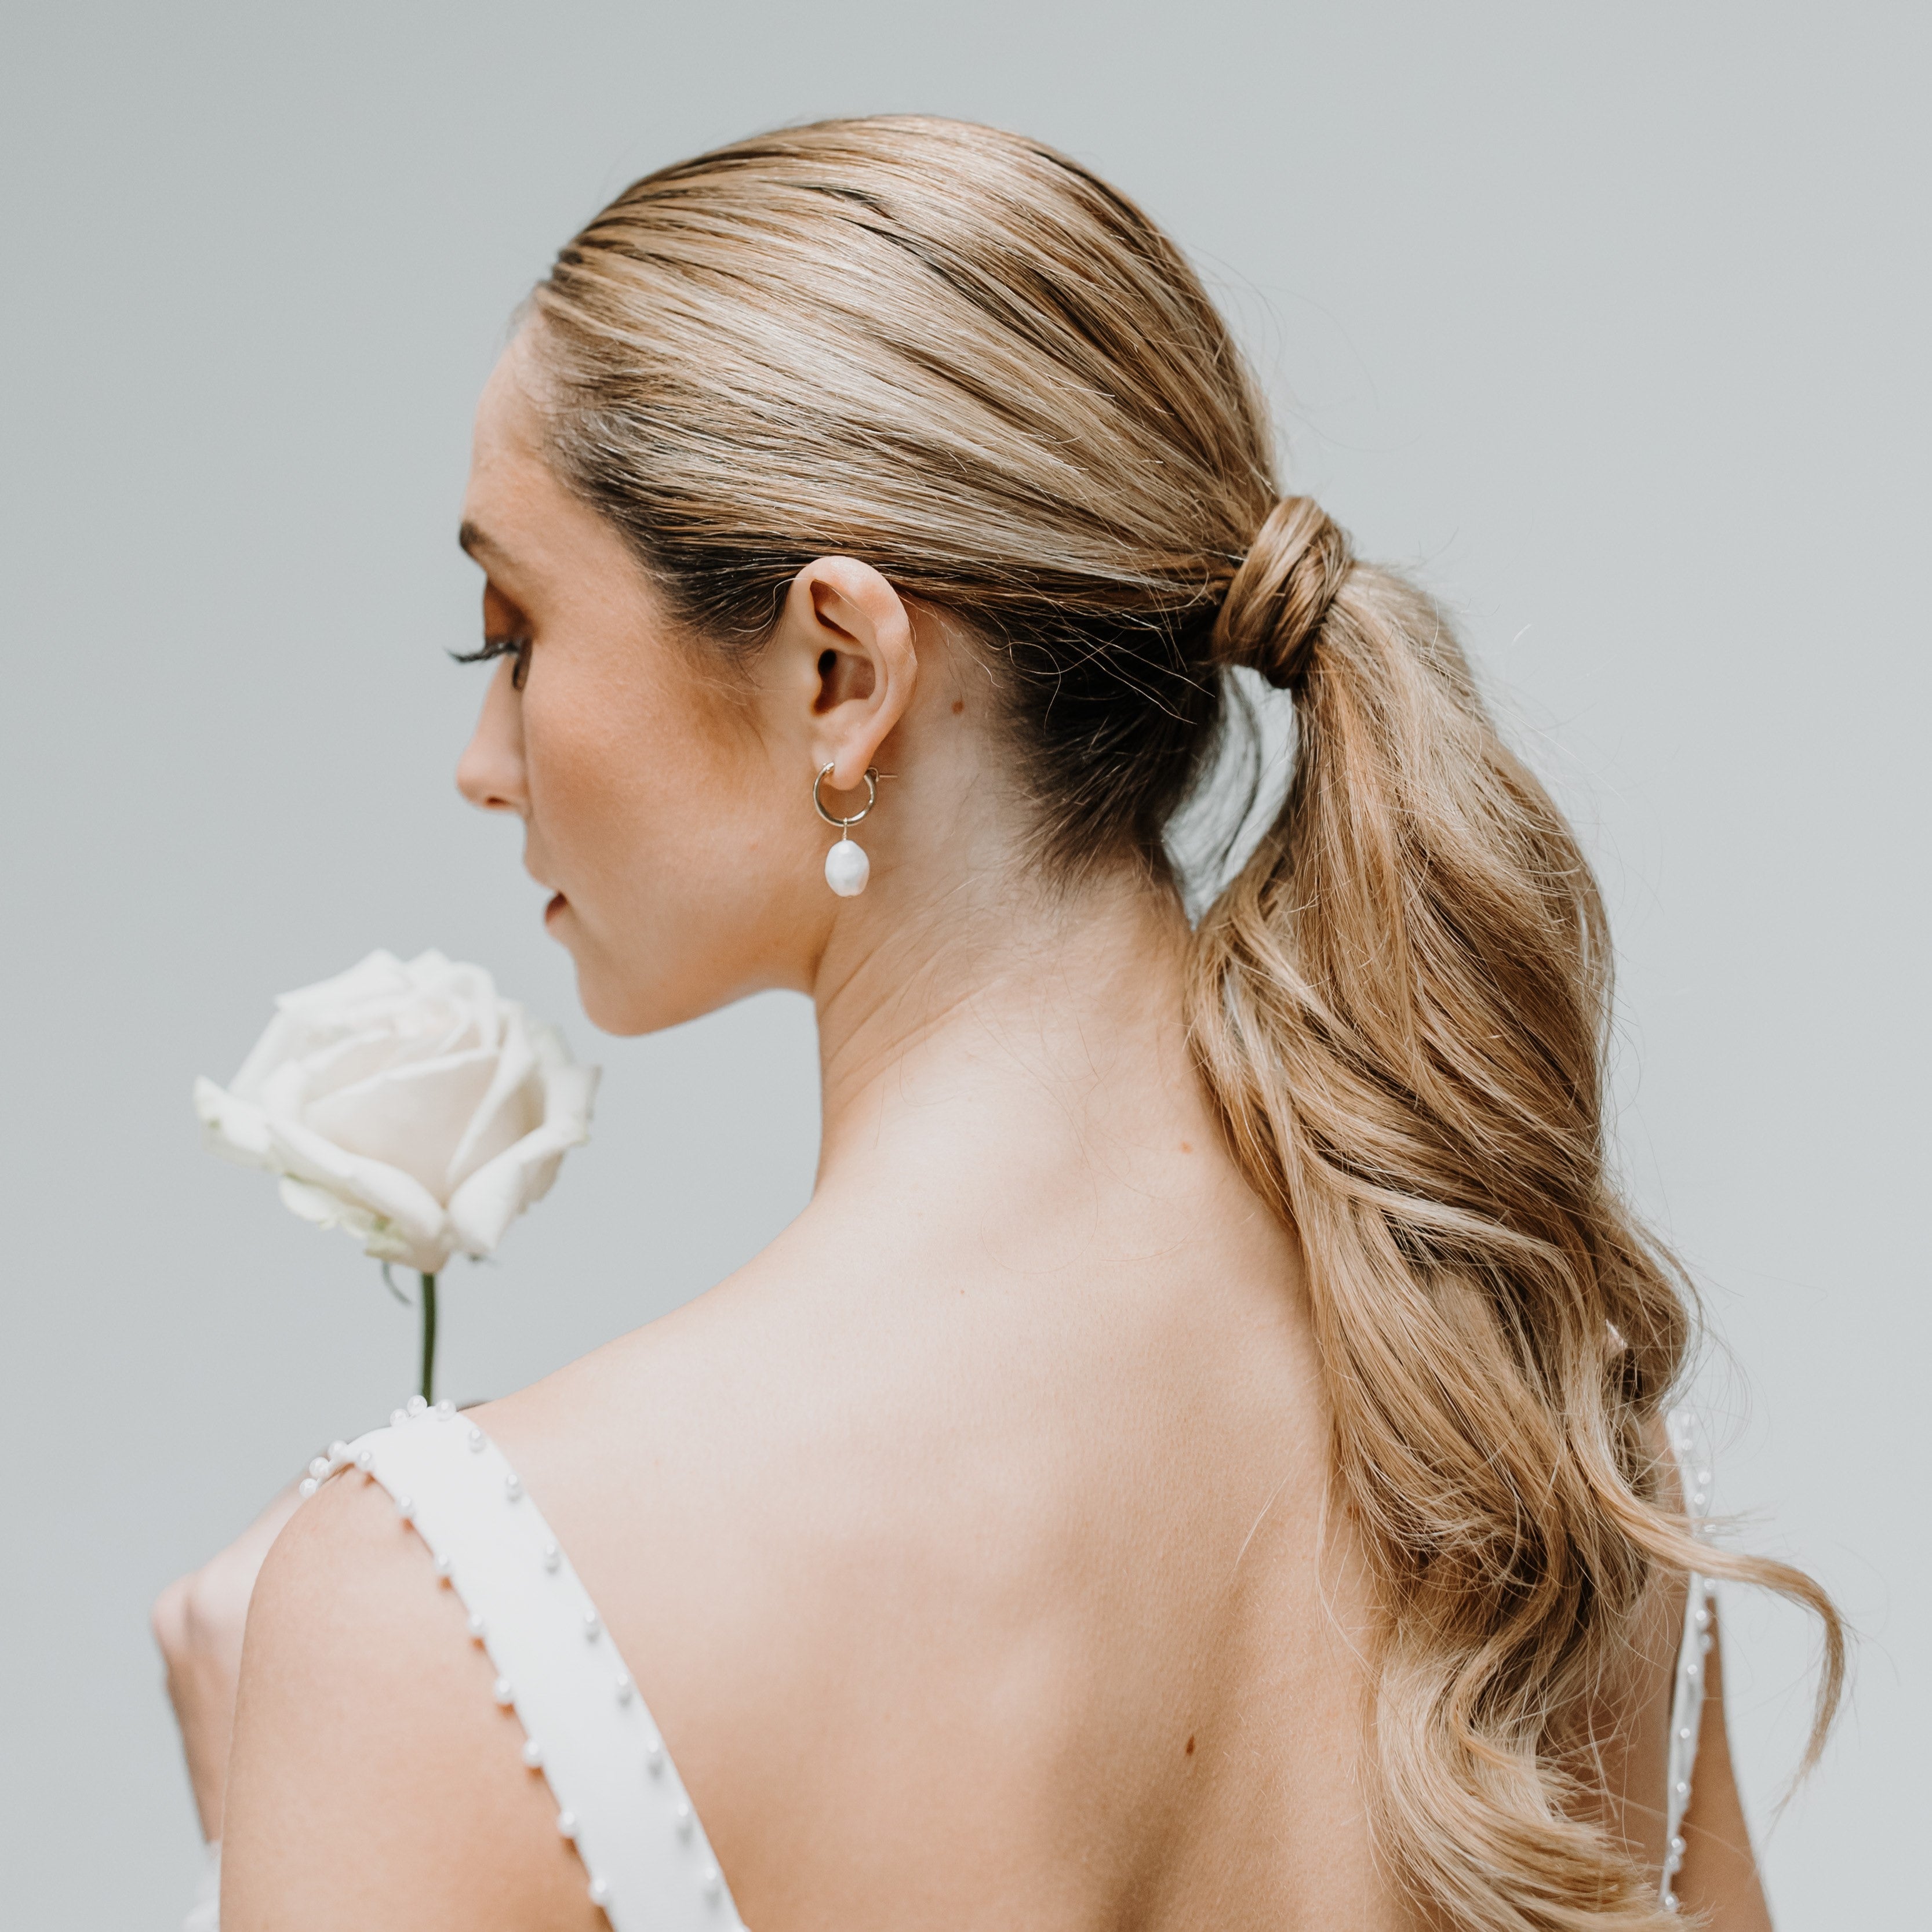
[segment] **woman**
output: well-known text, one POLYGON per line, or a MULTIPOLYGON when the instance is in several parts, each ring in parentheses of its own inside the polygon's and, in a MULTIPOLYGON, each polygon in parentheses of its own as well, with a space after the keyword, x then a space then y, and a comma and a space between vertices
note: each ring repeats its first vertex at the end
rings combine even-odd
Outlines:
POLYGON ((1618 1203, 1605 1167, 1601 1093, 1609 955, 1596 887, 1560 814, 1496 735, 1440 614, 1276 482, 1261 406, 1220 317, 1176 250, 1131 203, 1039 144, 965 124, 896 118, 817 126, 730 147, 637 183, 563 250, 482 400, 463 541, 485 572, 484 656, 497 662, 458 782, 478 806, 515 814, 592 1020, 625 1034, 675 1024, 764 987, 808 992, 820 1024, 825 1130, 812 1205, 754 1262, 680 1312, 470 1417, 416 1416, 364 1440, 275 1540, 259 1575, 226 1762, 222 1670, 181 1631, 192 1588, 163 1609, 208 1822, 224 1837, 228 1928, 758 1927, 1646 1927, 1688 1908, 1732 1932, 1767 1923, 1730 1770, 1704 1573, 1767 1582, 1816 1609, 1828 1637, 1822 1722, 1839 1682, 1838 1622, 1805 1577, 1700 1545, 1664 1429, 1691 1326, 1673 1271, 1618 1203), (1242 722, 1238 674, 1290 694, 1298 743, 1288 795, 1232 882, 1191 928, 1167 844, 1172 820, 1242 722))

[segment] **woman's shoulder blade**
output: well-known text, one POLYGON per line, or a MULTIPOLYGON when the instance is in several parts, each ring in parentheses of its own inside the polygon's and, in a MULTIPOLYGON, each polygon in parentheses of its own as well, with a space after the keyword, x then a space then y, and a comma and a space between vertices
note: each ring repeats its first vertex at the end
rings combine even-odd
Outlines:
POLYGON ((1322 1770, 1359 1705, 1348 1636, 1328 1641, 1349 1579, 1318 1560, 1321 1485, 1296 1480, 1318 1463, 1324 1417, 1295 1394, 1204 1395, 1214 1362, 1186 1367, 1166 1330, 1106 1345, 1160 1358, 1138 1412, 1096 1375, 1054 1374, 988 1284, 934 1258, 916 1340, 892 1332, 890 1315, 848 1322, 835 1297, 765 1298, 759 1282, 734 1283, 478 1414, 527 1480, 629 1660, 749 1923, 863 1907, 868 1895, 914 1903, 929 1888, 935 1923, 958 1904, 1037 1920, 1043 1886, 1078 1843, 1085 1880, 1119 1905, 1190 1882, 1190 1834, 1279 1833, 1282 1804, 1298 1805, 1307 1850, 1366 1898, 1374 1887, 1334 1849, 1357 1838, 1352 1793, 1322 1770), (1308 1678, 1261 1700, 1229 1697, 1203 1657, 1278 1640, 1282 1619, 1308 1678), (1267 1734, 1286 1739, 1280 1768, 1259 1783, 1246 1773, 1267 1734))

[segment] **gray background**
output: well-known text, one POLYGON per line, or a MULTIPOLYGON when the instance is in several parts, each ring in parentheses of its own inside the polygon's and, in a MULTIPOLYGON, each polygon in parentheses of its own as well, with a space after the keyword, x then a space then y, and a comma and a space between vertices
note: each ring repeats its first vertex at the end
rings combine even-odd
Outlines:
MULTIPOLYGON (((1142 199, 1208 268, 1280 397, 1296 470, 1372 554, 1408 562, 1448 597, 1600 861, 1623 948, 1620 1124, 1633 1185, 1701 1276, 1722 1349, 1709 1383, 1728 1421, 1720 1490, 1762 1546, 1814 1565, 1863 1630, 1856 1703, 1825 1765, 1768 1838, 1768 1880, 1785 1926, 1904 1924, 1917 1916, 1928 1722, 1924 1185, 1927 379, 1927 12, 1909 7, 1012 5, 111 5, 43 3, 10 13, 4 67, 4 516, 6 1063, 4 1380, 4 1904, 22 1927, 167 1928, 190 1886, 195 1830, 144 1619, 153 1592, 227 1538, 315 1444, 377 1420, 408 1384, 412 1332, 351 1245, 298 1225, 267 1184, 198 1151, 188 1085, 233 1071, 279 990, 339 970, 375 944, 480 958, 608 1070, 598 1136, 491 1266, 452 1277, 446 1360, 457 1393, 502 1392, 686 1298, 754 1251, 802 1202, 812 1166, 816 1077, 806 1006, 773 998, 642 1042, 593 1036, 503 826, 464 808, 450 777, 481 684, 441 655, 474 638, 476 580, 452 542, 471 407, 514 304, 580 219, 645 168, 777 122, 910 107, 1002 122, 1055 140, 1142 199)), ((1738 1604, 1730 1611, 1735 1736, 1761 1832, 1798 1748, 1810 1636, 1792 1614, 1738 1604)))

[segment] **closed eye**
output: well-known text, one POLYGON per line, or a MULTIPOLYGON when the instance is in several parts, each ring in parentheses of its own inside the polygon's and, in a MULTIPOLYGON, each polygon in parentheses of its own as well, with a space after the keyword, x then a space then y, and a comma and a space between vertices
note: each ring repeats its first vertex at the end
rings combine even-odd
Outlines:
POLYGON ((527 637, 487 637, 480 649, 470 652, 451 652, 452 658, 458 663, 470 664, 490 662, 514 652, 516 660, 512 677, 512 688, 521 692, 526 682, 530 661, 531 640, 527 637))

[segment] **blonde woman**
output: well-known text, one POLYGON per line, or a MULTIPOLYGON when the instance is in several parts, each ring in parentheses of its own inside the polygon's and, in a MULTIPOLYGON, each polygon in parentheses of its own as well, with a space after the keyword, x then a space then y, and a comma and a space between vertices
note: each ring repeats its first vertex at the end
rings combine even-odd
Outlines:
POLYGON ((592 1022, 638 1034, 774 986, 812 997, 823 1048, 824 1150, 811 1206, 754 1262, 680 1312, 471 1415, 424 1412, 341 1448, 260 1570, 227 1752, 221 1604, 246 1596, 254 1560, 173 1598, 163 1616, 209 1826, 223 1833, 228 1932, 756 1927, 759 1931, 1654 1927, 1687 1910, 1730 1932, 1767 1924, 1725 1748, 1711 1574, 1790 1592, 1824 1618, 1828 1715, 1840 1670, 1837 1620, 1806 1578, 1700 1543, 1703 1472, 1682 1492, 1666 1418, 1692 1334, 1684 1292, 1608 1177, 1601 1090, 1610 954, 1590 871, 1546 793, 1499 739, 1441 614, 1278 480, 1260 402, 1221 320, 1176 249, 1130 202, 1039 143, 958 123, 886 118, 750 140, 640 181, 563 249, 482 399, 462 539, 482 571, 489 688, 458 782, 478 806, 516 816, 592 1022), (1168 842, 1243 713, 1238 687, 1293 710, 1293 781, 1237 877, 1190 925, 1168 842))

